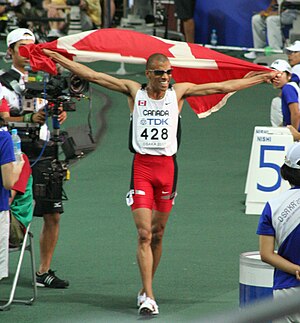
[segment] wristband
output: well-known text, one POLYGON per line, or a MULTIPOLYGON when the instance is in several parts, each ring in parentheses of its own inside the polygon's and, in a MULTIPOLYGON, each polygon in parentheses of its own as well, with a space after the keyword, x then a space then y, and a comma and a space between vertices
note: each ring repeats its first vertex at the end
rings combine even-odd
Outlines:
POLYGON ((25 114, 23 117, 23 121, 26 122, 32 122, 33 113, 28 113, 30 114, 25 114))

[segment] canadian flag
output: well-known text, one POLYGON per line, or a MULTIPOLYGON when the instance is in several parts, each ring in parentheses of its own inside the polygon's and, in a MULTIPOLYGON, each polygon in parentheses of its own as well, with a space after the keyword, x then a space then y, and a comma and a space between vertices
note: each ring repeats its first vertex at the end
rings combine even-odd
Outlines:
POLYGON ((146 100, 139 100, 138 102, 138 106, 146 106, 146 100))
MULTIPOLYGON (((130 30, 125 30, 113 28, 106 29, 94 30, 63 37, 51 42, 39 44, 33 44, 20 47, 20 54, 30 59, 30 64, 33 70, 42 70, 53 74, 57 74, 55 63, 41 51, 44 47, 58 52, 71 59, 81 62, 91 62, 101 60, 105 61, 131 63, 134 64, 145 64, 148 57, 152 54, 158 52, 164 54, 169 58, 173 68, 173 77, 176 82, 190 82, 198 84, 214 82, 219 82, 231 79, 243 78, 248 72, 265 70, 268 68, 258 65, 220 53, 199 45, 195 44, 164 39, 130 30)), ((232 93, 227 94, 221 94, 198 97, 192 97, 187 99, 190 105, 197 115, 201 118, 205 117, 218 110, 224 105, 229 97, 232 93)))

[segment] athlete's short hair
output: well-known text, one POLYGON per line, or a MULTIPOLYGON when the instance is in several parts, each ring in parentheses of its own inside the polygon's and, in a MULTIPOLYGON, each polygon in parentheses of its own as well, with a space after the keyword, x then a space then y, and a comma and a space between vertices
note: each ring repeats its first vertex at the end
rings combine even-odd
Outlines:
POLYGON ((153 68, 154 62, 156 61, 165 62, 169 61, 168 57, 166 55, 159 53, 154 53, 156 54, 152 54, 147 60, 146 67, 147 70, 153 68))

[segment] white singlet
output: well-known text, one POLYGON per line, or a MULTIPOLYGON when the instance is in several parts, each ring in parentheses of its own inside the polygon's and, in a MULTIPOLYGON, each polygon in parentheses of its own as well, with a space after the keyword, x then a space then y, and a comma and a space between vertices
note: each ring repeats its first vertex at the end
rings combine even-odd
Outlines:
POLYGON ((146 90, 141 89, 137 92, 134 105, 134 109, 132 115, 132 145, 135 152, 142 154, 171 156, 176 154, 178 148, 177 135, 179 113, 177 99, 174 89, 170 88, 166 91, 164 98, 157 100, 149 98, 146 90))

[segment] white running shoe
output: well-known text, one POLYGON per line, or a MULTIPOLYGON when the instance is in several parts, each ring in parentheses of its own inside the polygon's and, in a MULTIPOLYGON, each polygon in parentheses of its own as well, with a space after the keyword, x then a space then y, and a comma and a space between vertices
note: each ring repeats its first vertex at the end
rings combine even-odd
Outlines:
POLYGON ((156 302, 152 299, 148 297, 147 297, 145 301, 143 302, 138 311, 138 314, 143 315, 158 315, 159 313, 158 306, 156 302))
POLYGON ((137 296, 137 307, 139 308, 142 304, 143 303, 144 303, 147 297, 145 292, 142 294, 140 294, 140 291, 137 296))
POLYGON ((246 53, 244 55, 245 58, 250 59, 256 59, 257 57, 256 53, 253 51, 246 53))
POLYGON ((58 38, 63 36, 63 34, 58 30, 51 29, 47 35, 47 37, 52 37, 50 38, 54 37, 53 38, 55 37, 58 38))

